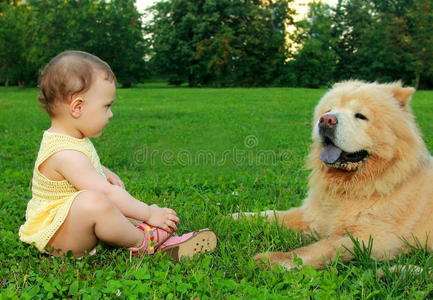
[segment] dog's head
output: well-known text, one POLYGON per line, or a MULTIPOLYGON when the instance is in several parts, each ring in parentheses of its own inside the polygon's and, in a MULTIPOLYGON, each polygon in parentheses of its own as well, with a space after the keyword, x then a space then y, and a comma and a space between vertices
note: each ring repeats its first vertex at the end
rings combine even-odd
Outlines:
POLYGON ((387 163, 403 155, 407 152, 412 151, 411 147, 417 147, 420 138, 413 119, 408 103, 415 89, 402 87, 400 82, 389 84, 367 83, 360 81, 346 81, 334 85, 332 89, 323 96, 316 108, 314 116, 313 143, 313 155, 312 159, 329 169, 350 172, 356 172, 363 169, 370 172, 375 168, 384 168, 387 163))

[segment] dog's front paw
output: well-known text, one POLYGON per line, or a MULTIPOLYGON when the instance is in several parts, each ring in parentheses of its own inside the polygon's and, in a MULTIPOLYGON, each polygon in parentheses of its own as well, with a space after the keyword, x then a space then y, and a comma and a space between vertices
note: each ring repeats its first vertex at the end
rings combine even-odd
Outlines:
POLYGON ((297 267, 293 262, 291 253, 281 252, 268 252, 266 253, 260 253, 256 255, 253 259, 254 261, 258 263, 260 267, 271 267, 275 265, 278 265, 287 270, 290 270, 297 267))

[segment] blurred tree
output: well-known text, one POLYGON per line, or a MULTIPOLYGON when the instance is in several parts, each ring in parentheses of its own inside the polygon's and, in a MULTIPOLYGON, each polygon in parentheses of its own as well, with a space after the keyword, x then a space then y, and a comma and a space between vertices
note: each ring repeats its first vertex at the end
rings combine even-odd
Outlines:
POLYGON ((36 76, 36 72, 30 67, 26 57, 28 50, 30 39, 27 24, 29 23, 30 17, 29 9, 24 5, 12 5, 7 2, 9 1, 3 1, 0 5, 0 82, 5 86, 18 84, 18 85, 22 86, 31 81, 36 76))
POLYGON ((109 62, 118 79, 124 87, 129 87, 134 83, 141 82, 149 76, 149 72, 145 63, 145 57, 148 52, 148 46, 145 41, 141 16, 134 6, 135 0, 112 0, 108 2, 104 1, 99 3, 99 7, 101 19, 95 27, 97 39, 92 46, 96 53, 101 53, 101 57, 108 62, 109 62))
MULTIPOLYGON (((337 39, 333 47, 338 57, 336 80, 348 79, 356 77, 363 77, 361 74, 361 68, 365 67, 363 60, 364 53, 361 57, 359 51, 366 42, 366 37, 371 35, 368 32, 374 24, 374 19, 371 13, 371 6, 369 1, 359 0, 339 0, 334 12, 333 19, 333 34, 337 39)), ((374 53, 369 53, 370 58, 374 57, 374 53)))
MULTIPOLYGON (((25 5, 15 4, 6 4, 6 9, 0 17, 0 21, 9 26, 0 26, 0 49, 7 48, 8 52, 1 51, 0 58, 0 69, 14 72, 13 76, 8 75, 9 81, 31 84, 35 82, 38 70, 42 67, 53 57, 60 52, 66 50, 80 50, 92 53, 107 61, 113 69, 119 81, 125 88, 136 82, 141 82, 147 75, 144 57, 147 50, 143 36, 141 17, 134 6, 135 0, 113 0, 108 2, 101 0, 66 0, 62 1, 40 0, 28 0, 25 5), (26 74, 19 73, 21 69, 26 69, 26 74)), ((6 71, 2 71, 0 78, 5 77, 6 71)))
MULTIPOLYGON (((398 64, 393 57, 393 50, 390 46, 390 37, 387 27, 387 20, 382 11, 379 11, 373 1, 355 0, 340 0, 335 8, 333 20, 334 28, 334 35, 339 38, 334 48, 337 54, 338 60, 337 70, 335 78, 336 81, 355 78, 371 81, 387 82, 397 80, 410 81, 410 77, 403 67, 409 63, 404 57, 400 57, 398 64)), ((383 7, 388 7, 390 2, 385 4, 386 1, 382 1, 383 7)))
POLYGON ((312 3, 310 6, 310 11, 307 19, 301 21, 296 24, 297 29, 290 38, 295 43, 302 46, 299 50, 291 54, 291 59, 288 63, 288 72, 296 74, 296 78, 292 84, 304 87, 316 88, 329 85, 334 80, 337 63, 337 57, 334 48, 337 42, 333 34, 332 27, 332 12, 329 6, 321 3, 312 3))
POLYGON ((388 3, 376 0, 372 0, 375 6, 377 12, 383 16, 383 22, 386 26, 387 32, 389 37, 387 53, 394 64, 400 65, 404 62, 402 71, 408 73, 413 85, 418 88, 422 80, 422 76, 428 76, 427 81, 432 79, 433 75, 433 0, 395 0, 388 3))
POLYGON ((402 80, 407 83, 411 83, 417 86, 422 82, 422 73, 426 78, 425 83, 432 82, 433 68, 432 52, 433 48, 433 17, 431 13, 433 6, 432 0, 397 0, 391 1, 369 0, 339 0, 337 5, 329 15, 329 11, 317 9, 320 5, 313 5, 309 20, 299 24, 298 36, 303 46, 301 51, 294 55, 295 60, 291 63, 294 71, 297 75, 297 84, 304 86, 316 86, 320 79, 320 75, 308 76, 308 70, 315 70, 321 66, 326 75, 322 78, 330 78, 334 81, 356 78, 372 81, 385 81, 402 80), (336 62, 334 75, 331 77, 332 63, 333 58, 336 62))
POLYGON ((288 0, 266 2, 258 0, 201 0, 197 1, 183 0, 172 0, 157 3, 152 9, 154 14, 148 30, 152 35, 152 42, 154 54, 152 61, 153 65, 159 72, 168 76, 170 84, 180 84, 186 81, 191 87, 203 84, 212 84, 217 86, 234 85, 252 86, 270 84, 277 77, 285 58, 285 22, 289 21, 288 15, 288 0))
POLYGON ((109 62, 123 86, 128 87, 148 76, 150 66, 156 73, 165 75, 173 85, 186 82, 191 86, 207 85, 220 86, 261 86, 281 84, 310 87, 325 86, 335 81, 353 78, 382 81, 402 80, 415 86, 433 87, 433 0, 339 0, 337 6, 333 9, 321 4, 312 5, 308 19, 297 23, 297 32, 290 38, 302 47, 296 52, 287 54, 285 24, 292 22, 288 5, 291 0, 169 0, 156 3, 152 10, 154 14, 144 33, 140 15, 134 6, 134 0, 64 0, 60 1, 44 0, 0 0, 0 83, 26 85, 35 83, 38 70, 59 52, 69 49, 88 51, 109 62), (150 63, 145 63, 145 58, 151 58, 150 63))

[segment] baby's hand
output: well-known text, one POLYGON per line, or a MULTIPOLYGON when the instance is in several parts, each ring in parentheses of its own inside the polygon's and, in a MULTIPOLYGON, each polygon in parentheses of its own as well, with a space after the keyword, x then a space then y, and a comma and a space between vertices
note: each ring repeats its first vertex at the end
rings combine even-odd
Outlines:
POLYGON ((177 224, 179 223, 179 219, 175 211, 169 208, 161 208, 155 205, 151 205, 153 206, 150 206, 150 216, 147 222, 151 225, 161 228, 169 232, 175 231, 177 228, 177 224))
POLYGON ((124 189, 125 188, 124 184, 118 175, 115 174, 115 173, 104 167, 104 172, 106 176, 108 182, 113 185, 116 185, 124 189))

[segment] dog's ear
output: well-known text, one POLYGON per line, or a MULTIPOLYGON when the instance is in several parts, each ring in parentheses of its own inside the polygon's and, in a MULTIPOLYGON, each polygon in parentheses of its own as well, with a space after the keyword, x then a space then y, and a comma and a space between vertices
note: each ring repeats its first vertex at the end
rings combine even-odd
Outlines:
POLYGON ((399 86, 395 86, 394 88, 393 86, 392 92, 395 99, 397 99, 400 104, 401 107, 405 107, 410 100, 412 96, 415 91, 415 88, 411 87, 406 87, 406 88, 399 86))

